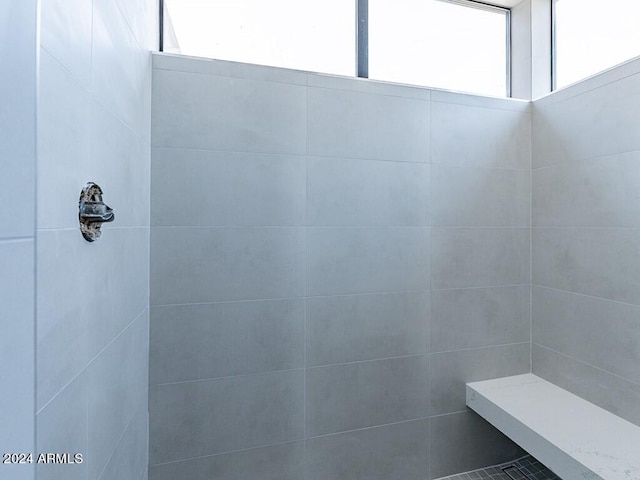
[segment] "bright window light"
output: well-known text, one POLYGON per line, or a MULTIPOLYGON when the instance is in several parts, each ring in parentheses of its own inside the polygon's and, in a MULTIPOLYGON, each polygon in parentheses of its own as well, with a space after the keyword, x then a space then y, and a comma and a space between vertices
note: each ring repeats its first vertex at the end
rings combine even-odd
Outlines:
MULTIPOLYGON (((165 0, 164 51, 189 55, 350 76, 357 75, 357 0, 165 0)), ((368 26, 368 46, 361 47, 368 52, 368 76, 373 79, 498 96, 508 96, 508 10, 463 0, 368 0, 368 21, 368 26)))
POLYGON ((164 0, 181 54, 335 74, 354 76, 356 67, 355 0, 164 0))
POLYGON ((369 78, 498 96, 506 96, 508 92, 507 75, 507 42, 508 16, 505 10, 476 8, 463 4, 434 0, 369 0, 369 78))
POLYGON ((555 0, 555 78, 556 88, 560 88, 592 75, 636 56, 640 55, 640 0, 609 0, 605 2, 601 0, 555 0))

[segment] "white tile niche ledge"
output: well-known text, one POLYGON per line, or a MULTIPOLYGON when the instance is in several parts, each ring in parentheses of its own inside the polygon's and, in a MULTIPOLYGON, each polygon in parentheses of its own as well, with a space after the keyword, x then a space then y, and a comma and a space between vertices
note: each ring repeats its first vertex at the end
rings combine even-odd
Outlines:
POLYGON ((629 422, 571 393, 532 374, 519 375, 466 384, 466 403, 472 409, 565 480, 593 479, 612 480, 640 480, 640 427, 629 422))

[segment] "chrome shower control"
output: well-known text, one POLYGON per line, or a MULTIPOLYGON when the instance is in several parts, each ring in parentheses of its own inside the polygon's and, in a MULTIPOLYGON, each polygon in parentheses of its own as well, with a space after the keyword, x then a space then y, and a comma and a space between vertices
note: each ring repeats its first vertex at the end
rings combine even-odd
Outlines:
POLYGON ((103 201, 102 197, 103 193, 101 187, 90 181, 81 191, 79 203, 79 215, 80 229, 83 236, 87 241, 92 242, 101 236, 101 227, 103 223, 112 222, 115 217, 113 210, 107 205, 103 201))

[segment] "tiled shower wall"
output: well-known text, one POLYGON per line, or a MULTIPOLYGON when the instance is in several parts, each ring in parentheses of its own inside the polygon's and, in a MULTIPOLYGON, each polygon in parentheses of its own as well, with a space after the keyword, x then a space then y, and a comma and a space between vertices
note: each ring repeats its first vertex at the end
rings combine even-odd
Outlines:
POLYGON ((148 416, 148 324, 150 104, 151 67, 149 49, 154 47, 156 8, 154 0, 42 0, 39 65, 37 207, 37 373, 36 392, 37 452, 83 453, 85 461, 79 465, 38 465, 37 480, 53 479, 112 480, 136 480, 146 477, 148 416), (78 229, 77 208, 80 189, 89 181, 97 182, 104 190, 104 201, 115 209, 115 222, 104 227, 102 238, 91 244, 83 239, 78 229))
POLYGON ((522 451, 464 407, 464 382, 530 371, 530 106, 524 102, 486 98, 226 62, 193 59, 154 54, 152 117, 150 403, 150 478, 154 480, 266 478, 320 480, 355 478, 394 480, 435 478, 516 458, 522 451))
MULTIPOLYGON (((37 1, 25 0, 18 2, 0 2, 0 91, 2 96, 0 106, 0 366, 0 453, 18 452, 31 452, 35 450, 34 399, 35 354, 34 350, 35 322, 35 220, 36 130, 37 12, 37 1)), ((12 465, 0 464, 0 477, 18 480, 35 480, 34 465, 12 465)))
POLYGON ((533 372, 620 416, 640 425, 640 245, 640 61, 635 60, 534 103, 533 116, 533 372))

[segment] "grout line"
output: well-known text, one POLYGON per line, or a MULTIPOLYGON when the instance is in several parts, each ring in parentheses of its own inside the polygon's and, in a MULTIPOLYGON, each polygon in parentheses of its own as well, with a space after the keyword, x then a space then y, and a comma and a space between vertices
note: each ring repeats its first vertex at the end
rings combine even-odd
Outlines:
POLYGON ((308 276, 309 266, 308 243, 308 225, 309 213, 308 202, 309 180, 308 132, 309 120, 309 101, 308 74, 305 78, 307 85, 305 92, 305 157, 304 161, 305 175, 305 190, 304 194, 305 208, 305 226, 304 230, 305 240, 305 255, 304 268, 305 290, 304 310, 303 361, 304 370, 303 371, 303 457, 303 480, 306 478, 307 474, 307 367, 308 363, 307 346, 307 337, 308 311, 307 307, 308 301, 308 276))
POLYGON ((57 391, 43 406, 36 411, 36 416, 43 412, 49 404, 51 404, 57 397, 89 368, 94 362, 135 324, 139 319, 143 318, 148 309, 146 306, 142 312, 135 316, 135 318, 127 325, 98 352, 95 356, 88 360, 81 370, 76 374, 57 391))
POLYGON ((33 236, 28 236, 8 237, 0 238, 0 245, 19 243, 25 243, 33 241, 35 244, 35 235, 33 236))
POLYGON ((297 158, 301 159, 306 157, 306 154, 279 153, 267 152, 256 152, 250 151, 228 150, 210 149, 202 148, 174 147, 168 146, 151 146, 151 150, 179 151, 183 151, 193 153, 207 153, 211 155, 218 154, 223 154, 242 155, 258 157, 278 157, 297 158))
MULTIPOLYGON (((152 69, 155 70, 190 75, 196 75, 226 79, 231 78, 237 80, 244 80, 252 82, 265 82, 285 85, 303 88, 307 88, 306 81, 295 82, 294 80, 286 81, 279 79, 263 78, 259 78, 260 76, 250 72, 240 73, 234 75, 227 73, 197 71, 185 67, 175 68, 162 67, 153 65, 152 69)), ((205 57, 190 57, 186 55, 180 55, 196 61, 201 61, 205 62, 212 61, 216 61, 229 62, 226 60, 222 60, 205 57)), ((274 68, 279 68, 271 66, 229 61, 241 65, 240 68, 247 65, 251 68, 255 67, 274 68)), ((305 76, 308 72, 302 71, 281 72, 282 75, 294 75, 305 76)), ((155 54, 164 52, 152 52, 155 54)))
MULTIPOLYGON (((135 43, 139 50, 142 50, 149 53, 153 51, 153 49, 146 46, 143 47, 140 43, 137 36, 134 32, 134 25, 130 24, 129 20, 121 7, 120 2, 116 0, 115 4, 116 8, 119 12, 120 18, 124 23, 125 27, 128 31, 135 43)), ((143 32, 147 33, 148 36, 148 32, 143 32)))
POLYGON ((640 308, 640 305, 621 301, 599 296, 592 295, 573 291, 550 286, 542 285, 534 283, 533 282, 532 287, 566 293, 572 295, 584 297, 617 304, 631 307, 640 308))
MULTIPOLYGON (((305 149, 304 153, 259 152, 236 150, 228 150, 216 148, 191 148, 179 146, 153 145, 152 143, 151 150, 167 150, 174 151, 197 152, 213 154, 224 154, 241 155, 264 156, 301 158, 306 157, 331 160, 345 160, 369 162, 383 162, 392 164, 397 163, 401 164, 420 165, 424 165, 428 162, 420 161, 415 161, 388 159, 373 158, 367 157, 357 157, 346 155, 337 156, 331 155, 309 154, 305 149)), ((512 169, 514 170, 527 170, 525 169, 512 169)))
MULTIPOLYGON (((274 83, 313 89, 326 90, 356 94, 404 99, 412 101, 431 102, 431 93, 435 88, 426 86, 407 84, 402 84, 352 76, 344 76, 321 72, 290 69, 268 65, 250 64, 204 57, 195 57, 192 61, 213 62, 220 61, 238 64, 240 69, 248 65, 247 70, 255 70, 241 73, 227 73, 212 71, 199 71, 193 68, 181 67, 153 66, 153 70, 221 78, 230 78, 249 81, 274 83), (338 81, 353 82, 353 87, 314 85, 309 84, 309 77, 316 77, 324 79, 329 77, 338 81), (405 95, 386 91, 372 91, 365 88, 357 88, 363 83, 376 89, 413 90, 423 92, 423 96, 418 93, 405 95), (264 78, 270 73, 274 76, 305 76, 305 81, 300 81, 269 78, 264 78), (265 69, 259 73, 254 71, 265 69)), ((496 105, 495 109, 519 112, 517 108, 511 109, 496 105)), ((506 98, 481 97, 492 101, 511 100, 506 98)), ((495 108, 490 105, 483 108, 495 108)), ((451 102, 442 101, 440 102, 450 104, 451 102)), ((208 66, 213 66, 212 62, 208 66)))
POLYGON ((428 236, 429 261, 428 268, 428 316, 427 320, 428 324, 428 343, 426 346, 428 352, 427 359, 426 399, 427 411, 427 429, 426 436, 427 446, 426 450, 427 466, 427 478, 432 478, 432 474, 433 462, 431 462, 432 441, 431 434, 431 417, 432 405, 431 393, 433 377, 431 356, 433 340, 432 335, 433 309, 433 215, 435 210, 434 205, 433 180, 434 174, 433 151, 433 103, 431 100, 428 107, 429 111, 428 146, 428 156, 427 163, 429 166, 428 186, 429 190, 428 195, 428 206, 427 204, 429 229, 428 236))
POLYGON ((445 292, 450 291, 471 290, 494 289, 503 289, 519 287, 526 287, 531 285, 526 283, 524 284, 516 284, 494 285, 483 286, 471 287, 460 287, 440 288, 436 288, 430 290, 433 292, 445 292))
POLYGON ((272 375, 295 372, 302 372, 305 367, 299 367, 297 368, 286 369, 280 370, 262 371, 229 375, 214 377, 193 379, 159 383, 150 384, 148 388, 157 387, 163 387, 175 385, 200 383, 240 378, 261 376, 268 375, 272 375))
POLYGON ((538 171, 555 168, 566 167, 587 166, 585 164, 617 159, 620 157, 629 156, 636 154, 640 154, 640 149, 626 150, 625 151, 590 157, 578 158, 572 158, 548 165, 544 165, 530 169, 533 171, 538 171))
POLYGON ((413 422, 425 421, 429 419, 428 415, 423 417, 418 417, 400 421, 381 424, 375 425, 359 428, 341 431, 318 435, 313 436, 308 439, 317 439, 330 437, 349 433, 358 432, 399 425, 405 424, 413 422))
POLYGON ((408 355, 360 360, 330 364, 315 365, 307 367, 301 367, 279 370, 261 371, 213 377, 193 379, 169 382, 150 384, 149 387, 162 387, 171 385, 195 383, 216 381, 226 379, 232 379, 242 377, 246 377, 285 373, 290 372, 298 372, 303 371, 303 376, 305 376, 307 370, 316 369, 338 367, 358 364, 397 360, 426 357, 430 354, 426 353, 417 353, 408 355))
MULTIPOLYGON (((99 98, 91 91, 91 84, 87 85, 72 72, 51 52, 45 47, 39 44, 39 48, 43 50, 64 70, 66 74, 70 76, 76 84, 76 86, 82 89, 84 93, 88 96, 90 101, 95 103, 101 107, 108 113, 137 139, 146 146, 151 147, 151 143, 144 138, 141 134, 136 131, 133 125, 130 125, 99 98)), ((91 72, 93 69, 93 50, 92 48, 91 57, 91 72)), ((94 112, 90 112, 92 118, 94 112)))
POLYGON ((613 73, 618 68, 623 68, 628 64, 635 62, 638 59, 634 57, 623 62, 566 86, 548 93, 544 96, 534 100, 533 103, 540 101, 545 100, 544 104, 557 105, 590 93, 640 74, 638 70, 628 74, 620 76, 616 76, 616 78, 602 82, 595 81, 598 77, 613 73), (593 81, 594 85, 586 88, 574 93, 570 93, 571 90, 578 87, 585 87, 585 83, 593 81))
MULTIPOLYGON (((109 230, 115 229, 134 228, 149 228, 165 230, 178 230, 191 229, 195 230, 236 229, 300 229, 304 228, 309 229, 348 229, 352 230, 359 229, 397 229, 450 230, 476 229, 495 230, 530 230, 529 226, 493 225, 464 225, 460 226, 444 225, 402 225, 386 224, 378 225, 374 224, 352 225, 305 225, 301 223, 286 225, 272 225, 266 224, 262 225, 248 224, 243 225, 233 224, 205 225, 153 225, 149 226, 145 225, 125 227, 110 227, 109 230)), ((48 229, 42 228, 38 229, 39 231, 48 230, 58 231, 67 230, 77 230, 77 227, 67 227, 65 228, 54 228, 48 229)), ((628 227, 632 229, 640 230, 640 227, 628 227)), ((560 227, 547 227, 550 228, 562 228, 560 227)), ((565 227, 568 228, 580 228, 578 227, 565 227)), ((609 227, 601 227, 609 229, 609 227)))
POLYGON ((136 419, 136 415, 139 414, 137 410, 131 417, 127 423, 118 439, 115 443, 115 445, 103 467, 97 476, 97 480, 103 480, 104 473, 109 465, 126 434, 130 427, 136 419))
POLYGON ((624 230, 633 230, 640 231, 640 225, 632 227, 610 226, 554 226, 536 225, 532 227, 532 230, 607 230, 611 231, 624 230))
MULTIPOLYGON (((213 454, 194 457, 149 465, 151 467, 158 467, 166 465, 179 463, 231 454, 239 453, 266 448, 279 446, 298 443, 306 439, 295 439, 271 444, 267 444, 241 449, 221 452, 213 454)), ((374 429, 406 424, 414 422, 426 421, 429 417, 420 417, 416 418, 383 424, 376 425, 355 429, 313 436, 308 438, 309 440, 313 439, 317 439, 357 432, 361 432, 374 429)))
POLYGON ((609 371, 597 366, 582 360, 576 358, 566 354, 544 345, 535 342, 532 344, 538 347, 552 352, 565 358, 589 367, 599 371, 617 378, 625 382, 636 386, 640 386, 640 383, 627 378, 613 372, 609 371))
MULTIPOLYGON (((287 225, 237 225, 182 225, 152 225, 151 228, 167 230, 172 229, 180 230, 183 229, 196 229, 203 230, 207 229, 211 230, 218 229, 426 229, 431 227, 420 225, 306 225, 302 223, 287 225)), ((506 228, 527 228, 525 227, 503 227, 506 228)), ((502 227, 486 227, 489 228, 504 228, 502 227)))
MULTIPOLYGON (((440 167, 474 169, 479 169, 507 171, 530 172, 532 168, 520 168, 470 164, 472 165, 459 164, 437 163, 432 163, 432 151, 429 152, 429 161, 416 161, 362 157, 358 157, 347 155, 328 155, 304 153, 255 152, 253 151, 229 150, 214 148, 193 148, 178 146, 155 145, 151 144, 151 150, 158 150, 196 152, 207 153, 212 155, 217 154, 247 155, 256 156, 290 157, 295 158, 307 157, 326 160, 334 160, 338 161, 343 160, 369 162, 381 162, 393 164, 424 165, 431 165, 440 167)), ((431 151, 431 132, 429 132, 429 142, 431 151)))
POLYGON ((530 142, 529 149, 529 162, 530 166, 529 183, 529 270, 529 354, 529 371, 533 373, 533 286, 533 271, 534 267, 533 254, 533 205, 534 201, 533 166, 533 158, 534 154, 533 149, 533 111, 530 112, 529 133, 530 142))
POLYGON ((431 294, 434 292, 442 292, 472 290, 493 289, 507 289, 521 287, 530 287, 530 284, 509 284, 505 285, 494 285, 474 287, 458 287, 421 290, 387 291, 357 293, 335 294, 325 294, 290 297, 276 297, 254 298, 231 300, 221 300, 205 302, 172 303, 166 304, 151 304, 150 309, 181 307, 227 304, 237 303, 270 302, 284 301, 288 300, 292 301, 329 299, 347 297, 375 296, 390 295, 404 295, 431 294))
POLYGON ((425 357, 429 355, 426 351, 425 353, 418 353, 414 354, 397 356, 389 357, 376 358, 372 359, 360 360, 338 363, 332 364, 328 364, 314 365, 307 367, 307 370, 315 369, 336 367, 340 366, 353 365, 357 364, 378 362, 394 360, 416 358, 425 357))
POLYGON ((496 348, 500 348, 512 346, 526 345, 530 345, 530 341, 525 341, 521 342, 516 342, 500 344, 484 346, 477 347, 473 347, 457 349, 452 350, 436 351, 429 353, 430 356, 443 354, 447 354, 460 352, 471 351, 483 350, 496 348))
MULTIPOLYGON (((148 230, 151 228, 149 225, 141 225, 137 226, 114 226, 104 227, 102 231, 123 231, 140 230, 138 231, 148 230)), ((79 232, 80 230, 78 226, 72 226, 74 227, 50 228, 44 228, 40 227, 37 229, 37 233, 74 232, 79 232)))
MULTIPOLYGON (((365 89, 351 88, 342 88, 334 86, 308 85, 308 89, 328 90, 332 91, 345 92, 350 94, 369 95, 402 99, 413 101, 431 103, 431 94, 428 99, 418 95, 403 95, 386 92, 365 91, 365 89)), ((403 84, 399 84, 367 78, 357 77, 336 77, 341 80, 345 79, 349 80, 362 81, 369 85, 376 85, 372 88, 386 88, 402 90, 406 89, 421 90, 425 92, 431 92, 432 88, 417 85, 403 84)), ((323 75, 319 72, 310 72, 307 74, 312 76, 316 73, 323 75)))
MULTIPOLYGON (((37 228, 39 211, 38 202, 39 183, 38 179, 40 151, 38 138, 39 134, 39 122, 41 95, 41 35, 42 29, 41 0, 36 0, 36 38, 35 59, 35 102, 33 112, 34 132, 33 130, 34 154, 32 165, 34 169, 33 180, 33 191, 34 199, 32 213, 31 237, 28 238, 34 242, 31 249, 32 256, 31 260, 32 264, 31 272, 33 276, 30 283, 33 289, 30 299, 33 305, 32 316, 30 320, 33 324, 33 335, 31 339, 31 344, 32 378, 30 383, 33 390, 30 396, 31 405, 29 409, 33 424, 30 432, 32 436, 29 442, 34 452, 39 450, 38 438, 39 433, 37 413, 38 391, 38 359, 39 317, 38 298, 39 286, 38 275, 39 271, 38 250, 39 240, 37 234, 37 228)), ((37 478, 38 474, 38 469, 37 465, 29 471, 28 477, 37 478)), ((9 243, 23 240, 16 238, 14 239, 3 239, 0 243, 9 243)), ((84 434, 88 446, 88 428, 86 428, 84 434)), ((88 407, 87 409, 87 426, 88 424, 88 407)))
POLYGON ((471 412, 473 411, 468 408, 465 410, 458 410, 440 414, 431 415, 428 419, 433 419, 445 417, 455 415, 466 414, 471 412))
POLYGON ((486 97, 478 94, 459 92, 445 92, 454 95, 467 95, 484 100, 488 100, 490 102, 494 101, 497 103, 502 101, 509 102, 513 102, 513 106, 517 108, 510 108, 504 105, 485 105, 472 102, 463 102, 449 101, 431 98, 430 102, 439 104, 452 105, 470 108, 476 108, 493 111, 499 110, 501 112, 510 112, 514 114, 522 114, 531 109, 531 101, 509 97, 486 97))
POLYGON ((174 464, 209 458, 213 458, 219 456, 233 454, 273 447, 285 445, 292 444, 302 441, 302 439, 297 439, 295 440, 290 440, 269 444, 260 445, 237 450, 225 451, 208 455, 204 455, 171 461, 152 464, 149 464, 149 468, 158 467, 174 464))
POLYGON ((388 295, 421 294, 425 294, 429 290, 408 290, 404 291, 394 291, 372 292, 361 293, 339 294, 332 294, 291 297, 277 297, 255 298, 232 300, 223 300, 207 302, 174 303, 170 304, 153 304, 149 306, 152 308, 160 308, 183 307, 202 305, 211 305, 235 303, 268 302, 284 301, 288 300, 297 301, 312 299, 328 299, 346 297, 373 296, 388 295))

